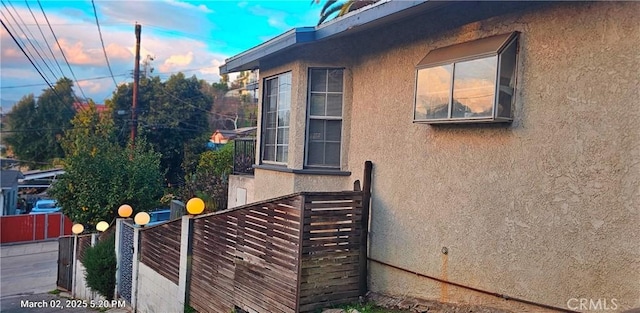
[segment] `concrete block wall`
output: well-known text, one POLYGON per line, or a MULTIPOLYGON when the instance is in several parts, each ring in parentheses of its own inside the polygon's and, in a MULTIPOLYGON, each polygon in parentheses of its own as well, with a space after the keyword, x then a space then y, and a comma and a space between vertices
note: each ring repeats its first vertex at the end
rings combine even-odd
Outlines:
POLYGON ((140 263, 138 269, 137 304, 137 312, 145 313, 162 312, 182 312, 184 309, 184 302, 180 302, 176 297, 179 293, 179 286, 161 275, 143 263, 140 263))

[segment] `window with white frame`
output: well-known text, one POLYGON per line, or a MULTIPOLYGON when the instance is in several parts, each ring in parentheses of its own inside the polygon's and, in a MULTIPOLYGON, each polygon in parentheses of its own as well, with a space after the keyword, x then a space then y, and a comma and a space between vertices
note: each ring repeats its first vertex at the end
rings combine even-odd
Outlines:
POLYGON ((417 66, 414 117, 414 122, 433 123, 488 122, 510 122, 512 118, 512 108, 515 98, 516 61, 518 32, 494 36, 452 46, 437 49, 430 51, 417 66))
POLYGON ((264 92, 262 122, 262 161, 266 163, 286 164, 288 159, 289 132, 291 100, 291 73, 289 72, 265 79, 264 84, 264 92))
POLYGON ((340 168, 343 97, 343 69, 309 69, 309 88, 307 117, 308 115, 306 147, 306 166, 313 167, 319 167, 340 168))

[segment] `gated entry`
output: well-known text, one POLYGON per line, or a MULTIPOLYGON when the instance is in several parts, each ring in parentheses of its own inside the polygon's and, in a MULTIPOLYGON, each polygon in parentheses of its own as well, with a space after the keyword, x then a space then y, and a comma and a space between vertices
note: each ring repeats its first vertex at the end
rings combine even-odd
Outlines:
POLYGON ((71 290, 72 286, 73 268, 73 256, 74 236, 65 236, 59 238, 58 261, 58 265, 57 286, 63 288, 67 290, 71 290))

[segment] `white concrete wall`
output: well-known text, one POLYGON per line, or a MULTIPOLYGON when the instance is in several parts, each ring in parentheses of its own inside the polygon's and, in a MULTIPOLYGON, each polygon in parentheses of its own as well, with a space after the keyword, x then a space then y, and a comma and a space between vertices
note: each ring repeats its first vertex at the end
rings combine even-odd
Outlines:
POLYGON ((93 300, 98 301, 106 299, 97 292, 90 289, 85 280, 86 270, 81 261, 77 260, 76 270, 74 274, 74 278, 75 282, 73 295, 78 299, 89 300, 87 301, 93 300))
POLYGON ((179 290, 178 285, 159 274, 140 261, 138 270, 137 289, 137 312, 144 313, 184 312, 184 303, 179 300, 179 290))

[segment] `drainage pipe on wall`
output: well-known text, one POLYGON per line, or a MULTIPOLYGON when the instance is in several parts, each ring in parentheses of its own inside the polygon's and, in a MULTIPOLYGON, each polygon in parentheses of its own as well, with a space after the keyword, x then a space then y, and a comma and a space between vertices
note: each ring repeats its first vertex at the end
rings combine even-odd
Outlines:
POLYGON ((403 268, 381 261, 374 259, 369 257, 368 260, 386 266, 422 277, 437 281, 443 283, 458 287, 463 288, 485 294, 504 299, 518 302, 547 309, 563 312, 574 313, 578 313, 577 311, 556 307, 527 300, 509 296, 508 295, 492 292, 461 284, 449 281, 439 278, 423 274, 407 269, 403 268))

